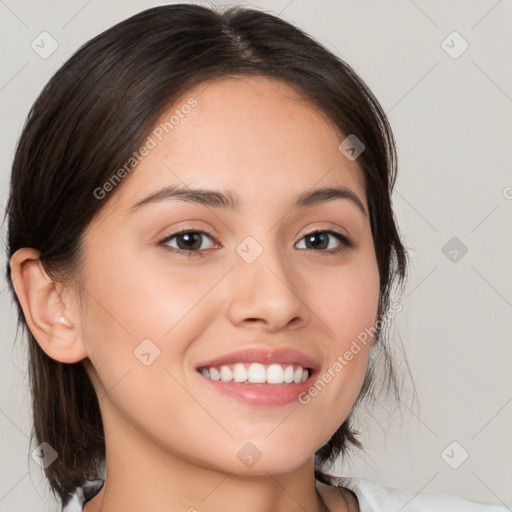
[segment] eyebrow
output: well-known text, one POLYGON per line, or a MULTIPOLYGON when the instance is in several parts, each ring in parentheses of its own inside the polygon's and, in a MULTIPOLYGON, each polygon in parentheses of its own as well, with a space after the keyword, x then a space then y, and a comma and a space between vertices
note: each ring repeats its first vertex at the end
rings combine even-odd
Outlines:
MULTIPOLYGON (((159 190, 150 194, 128 209, 131 212, 149 203, 173 200, 193 203, 213 207, 218 207, 236 211, 240 211, 240 201, 229 191, 224 192, 210 189, 198 188, 185 185, 173 185, 159 190)), ((309 207, 336 199, 343 199, 351 201, 366 217, 368 215, 363 204, 357 195, 349 189, 345 187, 340 186, 338 187, 327 187, 316 189, 299 194, 293 202, 291 209, 295 209, 309 207)))

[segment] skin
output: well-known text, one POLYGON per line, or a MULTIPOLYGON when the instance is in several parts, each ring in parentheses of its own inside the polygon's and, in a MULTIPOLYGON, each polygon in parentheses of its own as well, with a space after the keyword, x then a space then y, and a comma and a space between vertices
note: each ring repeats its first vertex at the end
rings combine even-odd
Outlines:
MULTIPOLYGON (((68 363, 83 360, 98 396, 105 430, 108 467, 104 489, 83 508, 87 512, 196 510, 261 512, 322 511, 315 486, 332 511, 359 510, 352 494, 314 481, 314 452, 324 445, 347 416, 356 399, 364 379, 371 343, 367 344, 306 406, 297 402, 277 407, 245 404, 214 390, 195 370, 196 363, 243 347, 292 347, 314 357, 325 372, 361 333, 378 319, 379 275, 368 216, 362 213, 352 201, 340 198, 292 211, 291 203, 299 193, 326 186, 345 186, 355 193, 368 212, 362 171, 357 161, 351 162, 337 149, 344 136, 285 83, 261 77, 218 80, 192 89, 161 117, 168 120, 175 108, 194 96, 198 103, 111 193, 105 206, 88 227, 84 240, 84 266, 76 281, 62 286, 47 277, 34 249, 22 248, 11 258, 15 287, 30 327, 44 351, 54 359, 68 363), (182 183, 231 192, 240 201, 240 211, 179 201, 158 201, 130 210, 138 201, 162 187, 182 183), (187 256, 169 251, 159 242, 179 228, 204 230, 200 255, 187 256), (342 244, 330 235, 328 248, 315 249, 306 235, 316 229, 332 229, 348 237, 356 245, 339 253, 328 253, 342 244), (147 337, 160 349, 160 356, 146 367, 132 352, 147 337), (264 251, 253 263, 247 263, 235 250, 248 235, 254 238, 264 251), (263 455, 251 469, 241 463, 236 453, 250 440, 263 455), (83 294, 80 301, 75 288, 78 281, 83 294)), ((167 244, 179 248, 177 238, 167 244)))

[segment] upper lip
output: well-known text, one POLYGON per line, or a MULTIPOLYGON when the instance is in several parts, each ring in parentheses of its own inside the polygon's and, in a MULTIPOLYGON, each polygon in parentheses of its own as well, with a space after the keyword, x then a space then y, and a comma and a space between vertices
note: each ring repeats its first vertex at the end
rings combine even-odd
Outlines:
POLYGON ((299 351, 289 347, 276 348, 274 349, 258 347, 247 348, 231 352, 202 362, 196 365, 196 369, 207 367, 218 367, 224 365, 239 363, 247 363, 274 364, 272 363, 283 364, 298 365, 304 368, 309 368, 315 371, 319 368, 319 363, 313 358, 299 351))

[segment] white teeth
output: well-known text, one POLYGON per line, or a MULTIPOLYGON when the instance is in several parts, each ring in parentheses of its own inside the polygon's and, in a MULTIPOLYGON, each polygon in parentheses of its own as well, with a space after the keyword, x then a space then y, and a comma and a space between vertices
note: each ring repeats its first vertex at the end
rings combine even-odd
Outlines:
POLYGON ((265 365, 258 363, 245 364, 243 363, 239 363, 232 365, 224 365, 217 367, 202 368, 201 373, 204 377, 225 382, 229 382, 233 381, 238 383, 259 384, 265 383, 270 384, 287 384, 304 382, 308 378, 310 374, 308 370, 300 366, 275 364, 265 365))
POLYGON ((220 375, 221 381, 226 382, 233 380, 233 374, 231 370, 228 366, 222 366, 220 370, 220 375))
POLYGON ((236 364, 235 365, 233 371, 233 380, 236 382, 244 382, 247 380, 248 376, 248 372, 244 365, 240 363, 236 364))
POLYGON ((292 383, 294 380, 294 370, 292 365, 288 365, 285 370, 284 373, 284 382, 287 383, 292 383))
POLYGON ((210 378, 214 380, 220 380, 221 376, 220 377, 220 372, 215 368, 214 367, 210 367, 209 370, 210 378))
POLYGON ((267 383, 272 384, 280 384, 284 382, 284 372, 282 367, 278 364, 273 364, 268 367, 267 372, 267 383))
POLYGON ((248 373, 248 379, 249 383, 266 383, 266 373, 265 368, 262 364, 256 363, 252 363, 249 368, 248 373))

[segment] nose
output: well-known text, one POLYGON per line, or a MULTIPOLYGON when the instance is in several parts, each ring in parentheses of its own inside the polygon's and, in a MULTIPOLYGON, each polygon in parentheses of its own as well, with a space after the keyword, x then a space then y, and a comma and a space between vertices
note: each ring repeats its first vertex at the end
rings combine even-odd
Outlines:
POLYGON ((228 309, 228 316, 233 325, 264 328, 267 332, 275 332, 287 327, 297 328, 307 323, 311 313, 305 301, 304 292, 299 273, 288 264, 278 250, 266 248, 254 261, 250 262, 236 254, 234 269, 230 273, 230 301, 228 309))

